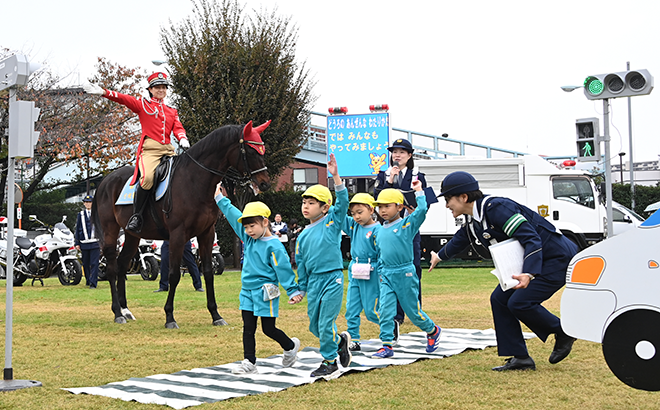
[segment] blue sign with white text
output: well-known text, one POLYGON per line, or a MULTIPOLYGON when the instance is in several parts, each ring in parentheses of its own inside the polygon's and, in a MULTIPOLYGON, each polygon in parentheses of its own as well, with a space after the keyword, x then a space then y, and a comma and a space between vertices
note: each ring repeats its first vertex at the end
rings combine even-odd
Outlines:
POLYGON ((339 115, 327 117, 328 156, 333 153, 336 158, 341 177, 365 177, 377 175, 381 168, 387 168, 389 153, 387 149, 389 145, 389 113, 370 113, 372 114, 348 115, 339 115))

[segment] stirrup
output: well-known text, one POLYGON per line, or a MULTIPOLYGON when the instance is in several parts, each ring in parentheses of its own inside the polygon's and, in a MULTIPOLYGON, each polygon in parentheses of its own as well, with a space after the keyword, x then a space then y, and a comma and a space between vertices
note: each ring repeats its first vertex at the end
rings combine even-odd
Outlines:
POLYGON ((142 217, 140 214, 136 213, 131 216, 127 224, 125 229, 136 233, 140 233, 142 229, 143 221, 142 222, 142 217))

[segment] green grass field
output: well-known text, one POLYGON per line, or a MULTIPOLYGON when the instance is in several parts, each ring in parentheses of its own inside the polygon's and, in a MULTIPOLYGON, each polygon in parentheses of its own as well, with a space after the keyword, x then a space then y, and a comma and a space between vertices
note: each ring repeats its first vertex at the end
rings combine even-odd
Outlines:
MULTIPOLYGON (((152 293, 158 282, 146 282, 137 276, 130 277, 127 286, 128 306, 139 320, 123 325, 115 325, 110 307, 110 292, 107 282, 100 282, 98 290, 91 290, 82 286, 62 287, 56 278, 47 279, 44 286, 27 284, 14 289, 13 369, 15 379, 39 380, 44 386, 0 394, 0 409, 161 409, 165 407, 94 396, 70 394, 60 388, 95 386, 130 378, 234 362, 242 359, 242 329, 237 297, 240 286, 240 272, 230 271, 215 279, 220 314, 230 323, 225 327, 213 327, 205 303, 205 294, 193 291, 189 275, 183 278, 175 300, 175 317, 181 329, 164 329, 164 293, 152 293)), ((504 362, 493 347, 484 351, 471 351, 446 359, 432 360, 345 376, 329 382, 324 381, 279 392, 202 405, 200 409, 386 409, 392 408, 487 409, 660 409, 660 393, 638 391, 624 385, 610 372, 603 358, 600 344, 583 341, 576 342, 573 353, 557 366, 547 363, 554 339, 546 344, 534 339, 528 342, 530 353, 537 363, 537 371, 497 373, 489 369, 504 362)), ((487 269, 437 269, 423 277, 424 309, 441 327, 486 329, 492 327, 488 296, 497 283, 487 269)), ((318 342, 309 332, 305 301, 298 305, 281 304, 278 325, 290 336, 298 336, 304 346, 318 346, 318 342)), ((276 343, 257 333, 257 354, 261 358, 282 353, 276 343)), ((363 320, 363 338, 378 338, 378 327, 363 320)), ((0 296, 1 322, 5 320, 5 285, 1 280, 0 296)), ((545 304, 552 312, 559 313, 559 293, 545 304)), ((407 321, 400 330, 404 333, 418 330, 407 321)), ((341 315, 337 326, 345 330, 345 321, 341 315)), ((1 343, 4 351, 4 329, 2 325, 1 343)))

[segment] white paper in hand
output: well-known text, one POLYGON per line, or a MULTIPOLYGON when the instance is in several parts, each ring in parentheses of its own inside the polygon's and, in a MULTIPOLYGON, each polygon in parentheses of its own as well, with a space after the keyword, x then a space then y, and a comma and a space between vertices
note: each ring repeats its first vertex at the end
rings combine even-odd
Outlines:
POLYGON ((490 272, 498 278, 502 290, 506 291, 514 287, 520 283, 517 279, 512 278, 512 275, 519 275, 523 273, 524 249, 517 239, 513 238, 490 246, 489 249, 496 269, 490 272))

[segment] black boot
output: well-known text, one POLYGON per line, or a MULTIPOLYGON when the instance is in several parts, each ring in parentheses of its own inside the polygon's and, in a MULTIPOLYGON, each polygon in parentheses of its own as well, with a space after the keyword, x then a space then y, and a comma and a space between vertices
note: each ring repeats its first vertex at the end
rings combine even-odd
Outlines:
POLYGON ((142 228, 143 222, 142 213, 145 206, 151 190, 145 190, 141 187, 139 185, 136 189, 134 203, 134 214, 130 218, 127 224, 125 229, 136 233, 140 233, 142 228))

